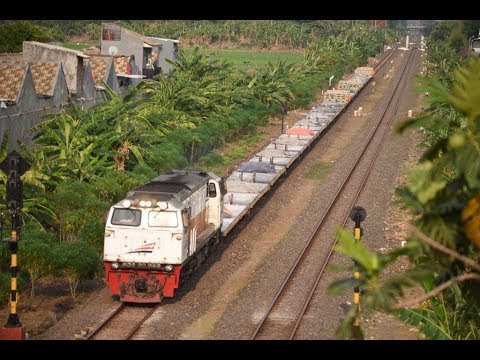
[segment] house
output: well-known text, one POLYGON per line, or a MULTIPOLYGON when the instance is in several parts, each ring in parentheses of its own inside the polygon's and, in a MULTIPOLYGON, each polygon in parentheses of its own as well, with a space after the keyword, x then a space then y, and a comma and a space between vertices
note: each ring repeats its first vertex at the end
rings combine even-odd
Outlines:
MULTIPOLYGON (((89 55, 82 52, 61 47, 56 45, 30 41, 25 41, 23 45, 22 53, 8 54, 0 54, 0 139, 6 130, 10 131, 9 148, 17 148, 17 141, 21 140, 26 143, 30 143, 33 135, 30 129, 41 121, 44 114, 58 111, 71 102, 84 109, 104 101, 105 89, 103 82, 109 86, 113 91, 121 93, 128 85, 136 85, 144 76, 140 74, 144 65, 136 66, 134 54, 118 55, 104 55, 95 53, 98 49, 88 49, 89 55)), ((161 47, 157 41, 142 37, 141 45, 148 49, 141 53, 139 58, 145 60, 145 68, 153 77, 152 52, 158 54, 161 47)), ((127 30, 124 39, 131 35, 127 30)))
POLYGON ((64 106, 68 103, 69 95, 66 80, 61 62, 51 62, 27 61, 17 55, 19 54, 0 54, 0 67, 2 67, 2 83, 1 87, 4 96, 9 95, 8 101, 13 105, 17 105, 24 109, 26 105, 34 109, 38 108, 45 109, 52 107, 64 106), (22 100, 25 98, 20 88, 30 88, 30 75, 33 82, 33 88, 36 96, 22 100), (25 69, 30 70, 25 73, 25 69))
POLYGON ((135 86, 145 77, 142 75, 140 75, 140 71, 138 66, 136 65, 134 55, 128 56, 114 56, 115 70, 119 84, 121 92, 129 86, 135 86))
POLYGON ((73 50, 58 46, 34 41, 23 41, 23 58, 28 61, 43 61, 62 62, 69 93, 78 97, 83 97, 82 91, 83 69, 84 61, 90 57, 79 51, 73 50))
POLYGON ((62 63, 46 62, 29 62, 30 67, 35 87, 35 91, 37 94, 37 99, 39 102, 42 109, 47 110, 51 108, 61 107, 67 105, 69 98, 68 87, 63 69, 62 63))
POLYGON ((120 93, 124 92, 125 88, 131 85, 135 87, 143 77, 143 75, 139 75, 139 70, 135 62, 133 54, 129 56, 119 55, 113 56, 106 54, 96 53, 90 52, 90 58, 89 63, 92 68, 92 73, 96 87, 101 86, 101 82, 102 80, 115 91, 120 93), (113 65, 111 71, 108 65, 109 60, 113 62, 113 65), (97 79, 98 74, 101 79, 97 79), (115 77, 117 81, 112 81, 115 77))
MULTIPOLYGON (((162 63, 157 60, 168 58, 174 61, 174 51, 169 49, 178 48, 178 41, 145 36, 124 28, 116 24, 110 23, 102 23, 101 54, 109 54, 113 56, 118 55, 133 55, 138 66, 140 75, 145 75, 146 78, 152 78, 154 74, 164 71, 166 71, 155 65, 162 63), (162 54, 164 44, 166 46, 165 55, 162 54)), ((165 69, 171 69, 167 66, 163 65, 165 69)))
POLYGON ((91 69, 93 79, 96 87, 103 87, 103 82, 110 87, 113 91, 118 92, 119 90, 119 85, 116 74, 114 61, 111 57, 101 56, 93 56, 89 61, 91 69))
POLYGON ((153 37, 149 37, 150 39, 158 41, 161 45, 161 48, 159 52, 152 55, 155 68, 159 68, 161 73, 168 73, 173 67, 173 65, 167 62, 166 59, 173 61, 177 61, 179 48, 179 41, 177 40, 161 38, 153 37))
POLYGON ((117 76, 120 75, 138 75, 139 73, 139 69, 135 62, 135 59, 133 55, 127 56, 122 55, 122 56, 118 55, 113 57, 115 64, 115 70, 117 74, 117 76))
POLYGON ((86 55, 82 52, 54 45, 32 41, 23 41, 23 59, 27 61, 41 61, 60 62, 62 65, 67 85, 68 91, 73 102, 78 104, 83 108, 87 108, 92 106, 99 102, 104 101, 101 93, 105 90, 100 87, 96 87, 91 72, 91 68, 88 63, 90 56, 86 55))
POLYGON ((10 133, 9 146, 10 150, 17 147, 17 140, 21 140, 27 143, 31 141, 33 134, 29 131, 32 127, 41 121, 43 115, 50 112, 55 111, 68 103, 69 96, 66 81, 61 63, 43 62, 27 62, 23 60, 17 60, 14 64, 11 58, 0 56, 0 138, 7 129, 10 133))

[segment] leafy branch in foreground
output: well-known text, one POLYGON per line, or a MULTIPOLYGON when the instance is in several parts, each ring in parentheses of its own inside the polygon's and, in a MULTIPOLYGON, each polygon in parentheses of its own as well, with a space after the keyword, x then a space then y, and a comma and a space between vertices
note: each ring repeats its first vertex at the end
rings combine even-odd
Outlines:
MULTIPOLYGON (((396 190, 404 207, 412 216, 411 232, 404 247, 396 248, 384 254, 369 251, 363 243, 355 243, 352 235, 343 229, 339 234, 339 241, 336 251, 357 260, 360 277, 356 282, 350 277, 334 282, 330 288, 333 293, 359 285, 362 290, 361 305, 362 315, 375 311, 392 314, 408 324, 419 325, 422 332, 431 339, 480 339, 480 267, 479 263, 480 233, 480 60, 472 57, 467 65, 454 70, 453 85, 448 88, 438 81, 425 81, 426 85, 432 95, 428 100, 433 104, 425 113, 413 119, 408 119, 396 127, 399 133, 413 127, 434 135, 429 137, 429 147, 417 165, 411 171, 405 184, 396 190), (384 270, 401 258, 408 259, 409 265, 407 269, 397 274, 386 276, 384 270), (406 288, 414 288, 423 294, 403 301, 406 288), (449 130, 439 136, 438 128, 442 126, 449 130), (444 112, 448 106, 452 111, 444 112)), ((356 315, 352 309, 341 322, 337 332, 338 337, 351 338, 352 320, 356 315)), ((353 273, 353 265, 349 270, 353 273)))

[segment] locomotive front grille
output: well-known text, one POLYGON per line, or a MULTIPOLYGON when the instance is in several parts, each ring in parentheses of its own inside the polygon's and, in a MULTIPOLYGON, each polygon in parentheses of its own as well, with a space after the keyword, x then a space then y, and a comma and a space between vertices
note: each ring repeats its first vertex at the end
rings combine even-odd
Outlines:
POLYGON ((141 278, 142 279, 136 279, 135 282, 135 287, 136 291, 140 293, 144 293, 147 292, 147 283, 145 279, 141 278))

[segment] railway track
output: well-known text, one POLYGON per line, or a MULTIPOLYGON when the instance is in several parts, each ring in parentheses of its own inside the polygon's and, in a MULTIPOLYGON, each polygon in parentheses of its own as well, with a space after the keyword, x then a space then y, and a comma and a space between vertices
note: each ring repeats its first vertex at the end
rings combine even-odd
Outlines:
POLYGON ((131 340, 143 324, 158 308, 160 304, 149 305, 141 304, 130 304, 121 303, 118 308, 113 311, 104 321, 85 338, 85 340, 131 340))
MULTIPOLYGON (((360 184, 353 190, 354 194, 349 203, 349 208, 345 215, 342 227, 347 223, 349 211, 355 204, 367 180, 393 122, 405 88, 408 81, 408 75, 412 67, 416 53, 415 49, 410 51, 394 89, 378 121, 367 139, 350 169, 338 188, 334 196, 319 219, 314 230, 306 241, 304 246, 281 285, 269 307, 258 323, 250 338, 255 339, 295 339, 298 330, 313 298, 319 283, 323 277, 327 266, 332 256, 337 239, 325 245, 326 236, 322 229, 327 220, 335 217, 334 210, 339 211, 335 207, 341 197, 346 197, 346 188, 354 176, 361 178, 360 184), (315 248, 328 249, 319 265, 319 259, 315 255, 315 248), (305 278, 314 279, 313 283, 305 284, 305 278), (317 272, 314 277, 308 275, 312 270, 317 272), (366 153, 374 152, 368 157, 366 153), (366 164, 364 158, 369 157, 366 164), (360 168, 366 168, 363 173, 360 168), (284 316, 285 312, 289 316, 284 316)), ((390 53, 375 67, 376 72, 387 64, 396 49, 392 49, 390 53)))
POLYGON ((397 51, 397 47, 393 47, 395 48, 390 49, 388 53, 373 67, 376 73, 378 73, 379 70, 384 67, 397 51))

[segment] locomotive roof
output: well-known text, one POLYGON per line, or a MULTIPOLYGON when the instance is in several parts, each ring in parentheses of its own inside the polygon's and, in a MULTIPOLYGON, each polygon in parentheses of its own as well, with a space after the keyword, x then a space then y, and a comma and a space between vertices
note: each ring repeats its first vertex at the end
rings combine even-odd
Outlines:
POLYGON ((138 187, 134 189, 127 194, 128 197, 134 196, 138 194, 150 194, 154 197, 162 200, 167 201, 173 198, 181 202, 188 198, 193 193, 206 184, 210 177, 206 172, 198 171, 173 171, 173 172, 154 178, 151 182, 138 187))

